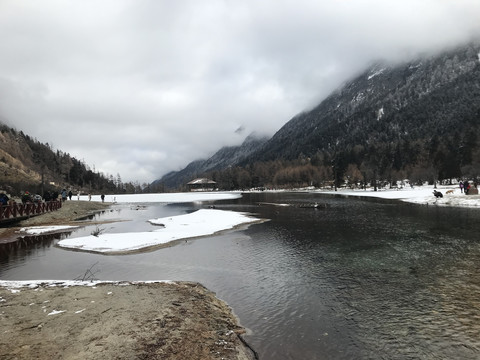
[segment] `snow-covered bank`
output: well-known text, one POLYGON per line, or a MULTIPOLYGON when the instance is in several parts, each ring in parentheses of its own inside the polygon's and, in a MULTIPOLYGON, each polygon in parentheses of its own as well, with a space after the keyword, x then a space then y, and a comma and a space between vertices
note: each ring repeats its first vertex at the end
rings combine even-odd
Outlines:
POLYGON ((71 230, 77 229, 79 226, 66 225, 57 225, 55 226, 38 226, 24 227, 19 230, 20 235, 21 234, 30 235, 53 234, 51 233, 65 232, 71 230))
MULTIPOLYGON (((187 192, 185 193, 166 193, 144 194, 131 194, 109 195, 105 195, 105 202, 126 203, 184 203, 191 202, 210 201, 227 200, 241 198, 241 193, 209 192, 187 192)), ((91 201, 101 201, 100 195, 91 195, 91 201)), ((88 201, 88 195, 81 195, 79 199, 83 201, 88 201)), ((73 197, 72 200, 77 200, 78 197, 73 197)))
POLYGON ((176 240, 204 236, 214 234, 221 231, 231 229, 237 226, 261 221, 260 219, 252 217, 245 213, 210 209, 202 209, 189 214, 162 218, 149 220, 152 224, 163 225, 160 229, 149 232, 125 233, 109 233, 61 240, 58 245, 65 248, 108 254, 109 253, 123 253, 135 251, 147 248, 160 246, 176 240))
POLYGON ((388 199, 396 199, 407 202, 419 204, 443 206, 464 207, 480 207, 480 195, 466 195, 460 191, 460 188, 456 186, 437 186, 436 190, 441 192, 443 194, 443 198, 436 198, 433 194, 434 187, 429 185, 412 188, 372 191, 374 190, 345 190, 322 192, 324 193, 348 196, 374 197, 388 199))
POLYGON ((138 281, 117 281, 95 280, 86 281, 78 280, 12 280, 0 280, 0 287, 3 287, 13 292, 17 292, 23 288, 36 289, 40 287, 61 287, 66 288, 76 286, 80 286, 93 287, 104 284, 123 286, 138 284, 156 284, 158 283, 175 284, 176 282, 169 280, 138 281))

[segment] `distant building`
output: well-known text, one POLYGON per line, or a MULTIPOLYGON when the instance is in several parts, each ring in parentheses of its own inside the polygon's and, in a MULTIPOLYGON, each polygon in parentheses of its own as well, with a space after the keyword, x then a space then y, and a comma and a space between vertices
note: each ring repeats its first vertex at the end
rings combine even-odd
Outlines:
POLYGON ((205 178, 197 178, 187 183, 187 185, 190 191, 213 191, 216 187, 216 182, 212 180, 205 178))

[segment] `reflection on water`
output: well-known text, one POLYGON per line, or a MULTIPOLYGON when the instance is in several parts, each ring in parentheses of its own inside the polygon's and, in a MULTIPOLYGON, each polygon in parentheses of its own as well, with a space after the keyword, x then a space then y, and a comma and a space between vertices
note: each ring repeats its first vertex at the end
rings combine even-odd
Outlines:
MULTIPOLYGON (((237 211, 248 211, 270 221, 219 235, 183 242, 177 246, 147 253, 118 256, 108 256, 63 250, 54 246, 59 238, 37 241, 29 240, 14 248, 0 248, 0 275, 2 279, 75 279, 95 264, 96 278, 108 280, 148 280, 163 279, 200 281, 231 305, 243 324, 253 332, 246 338, 260 354, 261 359, 359 359, 396 358, 449 359, 453 358, 476 359, 480 353, 480 280, 479 211, 470 209, 451 209, 403 204, 391 201, 348 199, 318 195, 285 193, 281 194, 249 194, 240 199, 214 203, 216 208, 237 211)), ((105 224, 106 232, 126 232, 158 230, 146 221, 151 218, 184 214, 209 204, 197 204, 149 205, 138 209, 128 205, 119 205, 100 217, 105 220, 131 220, 105 224)), ((72 232, 71 236, 84 236, 92 231, 91 226, 72 232)))
POLYGON ((0 267, 7 266, 7 268, 9 264, 26 261, 30 257, 38 256, 39 252, 44 252, 56 242, 66 238, 72 234, 72 230, 68 232, 42 235, 26 236, 23 235, 18 237, 16 241, 12 241, 4 243, 0 243, 0 267))
POLYGON ((93 220, 100 219, 102 215, 106 213, 107 211, 105 210, 103 211, 101 211, 91 214, 81 217, 75 220, 78 221, 82 221, 93 220))

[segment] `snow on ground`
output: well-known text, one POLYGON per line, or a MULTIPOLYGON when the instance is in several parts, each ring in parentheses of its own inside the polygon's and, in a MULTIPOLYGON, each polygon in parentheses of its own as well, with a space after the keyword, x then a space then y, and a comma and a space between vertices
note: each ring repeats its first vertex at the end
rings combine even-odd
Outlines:
POLYGON ((19 229, 19 233, 27 235, 32 235, 49 234, 58 232, 62 232, 75 229, 79 226, 59 225, 57 226, 38 226, 26 227, 19 229))
MULTIPOLYGON (((62 240, 58 243, 60 247, 102 253, 124 253, 162 245, 176 240, 209 235, 241 225, 261 221, 261 219, 248 216, 248 214, 229 211, 209 209, 203 209, 189 214, 149 220, 152 224, 163 225, 162 227, 150 232, 101 234, 62 240)), ((421 187, 374 191, 370 190, 359 190, 319 191, 322 193, 349 196, 365 196, 389 199, 396 199, 412 203, 439 206, 468 207, 480 207, 480 195, 464 195, 457 186, 437 186, 436 190, 443 193, 443 198, 436 199, 433 194, 434 186, 419 186, 421 187)), ((241 193, 216 193, 201 192, 193 193, 151 194, 127 195, 111 195, 107 202, 134 203, 173 203, 207 201, 212 201, 224 199, 233 199, 241 197, 241 193)), ((64 230, 69 227, 55 226, 41 227, 22 228, 22 232, 35 235, 44 233, 64 230)), ((101 201, 99 196, 93 196, 91 201, 101 201)), ((80 200, 88 200, 87 196, 81 196, 80 200)), ((285 204, 276 204, 280 206, 285 204)))
POLYGON ((160 229, 149 232, 123 233, 106 233, 95 236, 93 235, 85 237, 71 238, 59 241, 57 245, 66 248, 102 253, 116 253, 129 252, 165 244, 176 240, 209 235, 241 225, 260 221, 260 219, 251 217, 244 213, 221 210, 207 209, 202 209, 189 214, 162 218, 149 220, 152 224, 163 225, 160 229))
MULTIPOLYGON (((191 202, 212 201, 236 199, 242 197, 241 193, 236 193, 228 192, 230 193, 218 192, 188 192, 184 193, 166 193, 144 194, 131 194, 109 195, 105 195, 105 202, 128 203, 182 203, 191 202)), ((91 195, 91 201, 101 201, 100 195, 91 195)), ((88 201, 88 195, 81 195, 78 200, 88 201)), ((77 200, 79 196, 74 196, 71 200, 77 200)))
POLYGON ((419 187, 409 188, 373 191, 372 189, 362 190, 340 190, 336 192, 332 191, 326 193, 348 196, 356 196, 373 197, 389 199, 396 199, 407 202, 419 204, 443 206, 464 207, 480 207, 480 195, 464 195, 458 186, 437 186, 436 190, 441 192, 443 194, 443 198, 436 199, 433 193, 434 188, 433 185, 429 186, 425 185, 419 187), (447 194, 447 190, 452 192, 447 194))
POLYGON ((175 282, 170 280, 163 280, 141 281, 117 281, 95 280, 91 281, 73 280, 4 280, 0 280, 0 287, 5 287, 13 293, 20 292, 22 288, 38 289, 41 285, 46 285, 49 287, 62 287, 66 288, 74 286, 86 286, 94 288, 98 285, 103 284, 112 284, 120 286, 127 286, 133 284, 137 284, 160 283, 164 283, 175 284, 175 282))

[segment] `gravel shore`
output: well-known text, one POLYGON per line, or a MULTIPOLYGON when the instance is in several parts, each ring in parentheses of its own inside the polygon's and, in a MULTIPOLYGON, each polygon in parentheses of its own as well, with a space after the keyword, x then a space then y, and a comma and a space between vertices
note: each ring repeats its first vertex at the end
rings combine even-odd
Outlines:
MULTIPOLYGON (((197 359, 201 360, 218 359, 250 360, 256 358, 256 353, 248 347, 241 337, 244 331, 228 306, 200 284, 187 282, 173 283, 99 283, 94 286, 90 283, 67 283, 63 281, 42 283, 35 280, 34 285, 21 287, 17 284, 0 281, 0 327, 2 331, 0 338, 0 359, 7 359, 197 359)), ((4 239, 20 228, 28 226, 82 224, 81 218, 107 209, 110 204, 84 201, 66 201, 60 210, 27 219, 8 229, 2 229, 0 239, 4 239)))

